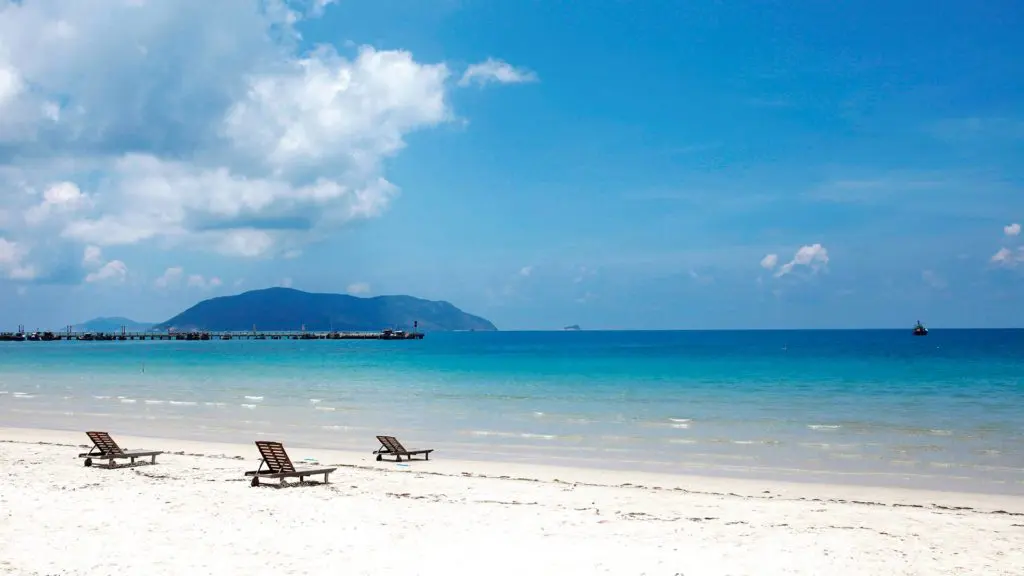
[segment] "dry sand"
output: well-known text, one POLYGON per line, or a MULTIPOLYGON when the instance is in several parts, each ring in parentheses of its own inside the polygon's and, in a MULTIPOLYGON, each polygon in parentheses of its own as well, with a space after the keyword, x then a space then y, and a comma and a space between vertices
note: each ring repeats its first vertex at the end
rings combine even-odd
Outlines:
POLYGON ((156 464, 116 469, 86 468, 76 456, 88 439, 81 433, 0 428, 0 574, 34 575, 367 574, 499 574, 732 575, 801 574, 834 576, 920 574, 1021 575, 1024 571, 1024 499, 1016 497, 718 479, 497 463, 448 461, 441 452, 430 461, 403 465, 374 461, 371 444, 363 454, 291 447, 292 460, 312 459, 339 467, 328 485, 251 488, 242 472, 256 468, 259 456, 254 446, 114 436, 124 448, 168 449, 156 464))

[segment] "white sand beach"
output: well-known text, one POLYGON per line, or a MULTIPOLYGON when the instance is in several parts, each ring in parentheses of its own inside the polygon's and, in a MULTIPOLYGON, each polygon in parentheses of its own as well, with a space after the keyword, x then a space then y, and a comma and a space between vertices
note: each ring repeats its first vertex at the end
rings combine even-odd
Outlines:
POLYGON ((85 468, 77 455, 88 441, 83 433, 0 428, 0 573, 21 575, 178 574, 487 574, 746 575, 783 574, 848 575, 949 574, 1020 575, 1024 564, 1024 499, 1016 497, 690 477, 487 462, 456 462, 437 452, 429 462, 375 462, 370 441, 364 454, 287 446, 292 458, 339 466, 328 485, 250 487, 243 473, 258 465, 256 446, 206 443, 112 435, 126 449, 167 449, 156 464, 117 469, 85 468))

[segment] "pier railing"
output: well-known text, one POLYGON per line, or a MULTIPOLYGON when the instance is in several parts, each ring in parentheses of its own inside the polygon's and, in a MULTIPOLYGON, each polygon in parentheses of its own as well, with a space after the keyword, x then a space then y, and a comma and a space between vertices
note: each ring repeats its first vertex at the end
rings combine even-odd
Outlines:
POLYGON ((423 332, 411 332, 387 330, 374 332, 355 332, 329 331, 325 332, 303 331, 205 331, 131 332, 124 330, 116 332, 77 332, 71 330, 62 332, 12 332, 0 333, 0 342, 41 341, 114 341, 147 340, 203 341, 216 340, 401 340, 423 339, 423 332))

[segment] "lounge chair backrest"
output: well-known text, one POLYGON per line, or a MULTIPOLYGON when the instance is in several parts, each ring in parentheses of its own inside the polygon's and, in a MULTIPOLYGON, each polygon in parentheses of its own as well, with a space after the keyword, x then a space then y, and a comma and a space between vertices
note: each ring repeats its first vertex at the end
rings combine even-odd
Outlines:
POLYGON ((378 440, 386 447, 388 451, 394 454, 406 454, 407 452, 400 442, 394 436, 377 436, 378 440))
POLYGON ((280 442, 264 441, 255 441, 257 446, 265 463, 268 467, 271 473, 282 473, 295 472, 296 470, 285 450, 283 446, 280 442))
POLYGON ((115 443, 107 432, 89 431, 87 435, 97 448, 101 451, 103 455, 123 455, 124 453, 122 449, 115 443))

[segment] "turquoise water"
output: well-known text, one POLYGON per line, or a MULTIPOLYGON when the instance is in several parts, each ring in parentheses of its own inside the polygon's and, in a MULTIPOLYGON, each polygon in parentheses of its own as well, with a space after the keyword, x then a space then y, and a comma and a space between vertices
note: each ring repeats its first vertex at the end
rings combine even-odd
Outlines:
POLYGON ((499 459, 734 476, 776 477, 794 480, 867 483, 1024 494, 1024 331, 939 331, 920 339, 902 331, 628 332, 535 332, 431 334, 418 341, 0 342, 0 425, 79 430, 94 427, 129 434, 237 441, 273 436, 291 444, 373 450, 375 434, 396 434, 410 447, 430 445, 449 457, 499 459))

